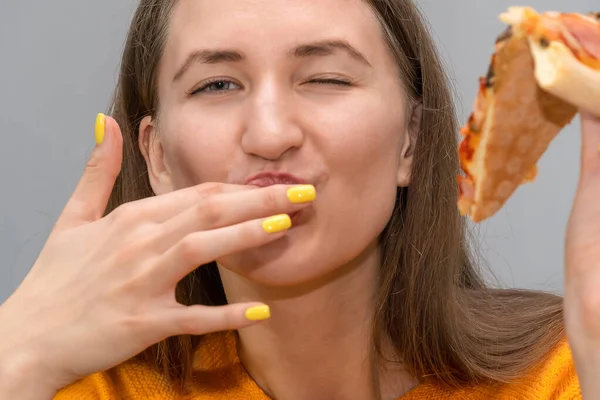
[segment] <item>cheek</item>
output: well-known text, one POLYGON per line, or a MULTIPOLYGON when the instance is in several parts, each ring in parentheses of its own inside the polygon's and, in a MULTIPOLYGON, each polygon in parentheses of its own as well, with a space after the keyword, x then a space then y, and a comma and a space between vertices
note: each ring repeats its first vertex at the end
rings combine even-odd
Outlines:
POLYGON ((340 245, 344 244, 355 249, 363 248, 381 232, 389 220, 395 203, 397 187, 397 174, 401 159, 401 152, 404 141, 405 122, 402 101, 388 102, 373 100, 352 104, 346 104, 346 112, 323 114, 321 124, 328 127, 327 140, 322 141, 322 153, 327 159, 327 164, 330 171, 330 179, 324 190, 323 197, 323 211, 336 220, 328 224, 328 236, 340 238, 340 245), (392 108, 389 103, 398 105, 392 108))
POLYGON ((385 174, 395 174, 399 163, 405 128, 405 121, 404 102, 401 96, 395 93, 369 92, 365 88, 365 93, 348 96, 347 101, 341 101, 327 108, 311 110, 311 114, 318 116, 314 127, 316 132, 321 132, 318 144, 330 154, 330 162, 341 165, 355 172, 365 172, 376 169, 385 174))
POLYGON ((378 197, 378 193, 395 193, 398 169, 402 160, 401 153, 404 142, 405 124, 404 106, 400 99, 384 101, 387 96, 375 96, 366 99, 357 97, 347 102, 338 110, 327 110, 330 112, 321 112, 315 130, 322 133, 317 140, 320 148, 319 152, 324 155, 333 180, 343 182, 347 191, 353 191, 352 197, 378 197))
POLYGON ((169 116, 162 120, 159 129, 164 145, 165 159, 170 171, 176 189, 199 184, 205 182, 226 182, 228 178, 228 166, 231 162, 234 155, 236 146, 235 129, 222 121, 228 120, 211 118, 200 111, 184 108, 177 110, 170 110, 164 114, 169 116))

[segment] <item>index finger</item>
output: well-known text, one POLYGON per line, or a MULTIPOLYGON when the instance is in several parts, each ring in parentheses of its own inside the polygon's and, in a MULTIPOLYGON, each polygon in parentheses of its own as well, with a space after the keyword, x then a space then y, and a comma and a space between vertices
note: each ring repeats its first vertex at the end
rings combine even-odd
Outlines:
POLYGON ((142 199, 129 204, 135 207, 137 213, 142 217, 158 223, 162 223, 189 208, 210 197, 220 194, 252 190, 251 186, 212 182, 193 186, 164 194, 142 199))

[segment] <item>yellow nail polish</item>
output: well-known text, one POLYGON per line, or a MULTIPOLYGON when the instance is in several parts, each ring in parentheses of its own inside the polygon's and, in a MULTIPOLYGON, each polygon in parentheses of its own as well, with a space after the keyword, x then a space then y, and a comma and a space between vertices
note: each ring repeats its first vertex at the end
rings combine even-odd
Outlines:
POLYGON ((291 228, 292 224, 291 220, 289 216, 285 214, 269 218, 263 221, 262 225, 264 230, 268 233, 276 233, 281 232, 287 230, 291 228))
POLYGON ((287 196, 290 201, 291 202, 296 204, 310 202, 315 200, 316 196, 316 191, 313 185, 303 185, 291 188, 287 192, 287 196))
POLYGON ((96 142, 99 146, 104 140, 105 134, 105 130, 106 118, 104 114, 101 113, 97 115, 95 126, 95 136, 96 142))
POLYGON ((270 307, 266 305, 251 307, 245 311, 245 316, 247 320, 254 321, 260 321, 264 320, 269 319, 271 315, 270 312, 270 307))

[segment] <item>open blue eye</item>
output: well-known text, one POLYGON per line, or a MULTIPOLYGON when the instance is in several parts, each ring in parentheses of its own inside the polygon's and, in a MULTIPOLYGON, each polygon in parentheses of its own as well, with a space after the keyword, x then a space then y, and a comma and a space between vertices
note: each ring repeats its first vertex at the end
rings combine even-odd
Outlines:
POLYGON ((236 90, 240 89, 240 86, 231 81, 222 79, 208 81, 201 86, 190 93, 192 95, 199 93, 214 92, 218 93, 219 92, 224 92, 232 90, 236 90))

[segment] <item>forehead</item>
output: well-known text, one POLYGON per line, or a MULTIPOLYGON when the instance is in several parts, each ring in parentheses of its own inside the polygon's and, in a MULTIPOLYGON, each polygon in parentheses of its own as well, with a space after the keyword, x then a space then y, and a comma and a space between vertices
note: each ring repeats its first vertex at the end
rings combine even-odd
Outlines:
POLYGON ((250 50, 256 57, 271 57, 275 54, 283 54, 291 48, 301 43, 329 39, 343 39, 348 41, 370 59, 382 55, 377 52, 385 52, 386 48, 378 21, 369 6, 362 0, 183 0, 179 0, 172 14, 167 45, 165 51, 166 59, 177 63, 182 61, 189 52, 202 48, 212 48, 231 47, 250 50))

